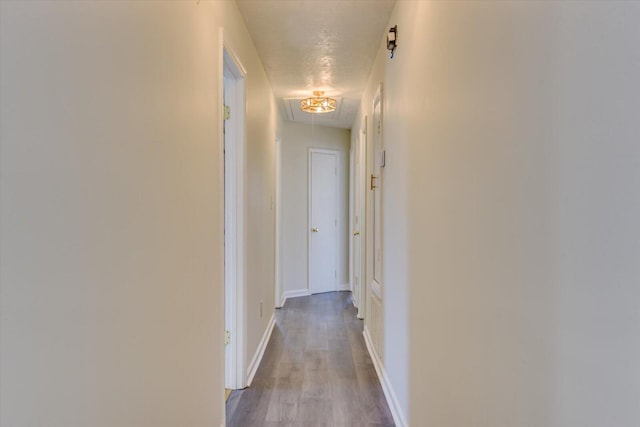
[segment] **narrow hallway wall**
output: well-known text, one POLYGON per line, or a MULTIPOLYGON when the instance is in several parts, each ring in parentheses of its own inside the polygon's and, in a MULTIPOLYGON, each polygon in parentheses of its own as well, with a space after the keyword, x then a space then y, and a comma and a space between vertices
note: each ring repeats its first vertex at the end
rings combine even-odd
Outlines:
POLYGON ((354 129, 371 109, 371 100, 379 82, 384 82, 385 112, 384 138, 388 161, 383 173, 384 191, 385 369, 409 425, 484 426, 636 426, 640 424, 640 333, 640 286, 640 191, 640 92, 638 55, 640 4, 631 2, 409 2, 398 2, 388 26, 398 25, 399 45, 393 60, 382 45, 354 129))
MULTIPOLYGON (((273 308, 273 261, 262 253, 273 253, 273 214, 269 215, 270 197, 273 193, 273 143, 279 120, 267 78, 234 2, 94 2, 0 2, 1 181, 0 322, 0 425, 78 427, 207 425, 218 426, 224 422, 222 164, 220 27, 247 70, 247 167, 248 230, 260 241, 246 254, 252 266, 247 285, 252 297, 273 308)), ((249 318, 248 352, 254 351, 271 313, 260 319, 254 299, 248 301, 249 318)))
POLYGON ((225 22, 225 36, 247 70, 246 83, 246 102, 245 211, 246 215, 244 227, 245 248, 246 306, 246 359, 243 364, 248 367, 255 356, 275 309, 275 153, 275 136, 282 132, 282 122, 269 81, 242 18, 233 2, 224 6, 233 11, 234 21, 225 22))

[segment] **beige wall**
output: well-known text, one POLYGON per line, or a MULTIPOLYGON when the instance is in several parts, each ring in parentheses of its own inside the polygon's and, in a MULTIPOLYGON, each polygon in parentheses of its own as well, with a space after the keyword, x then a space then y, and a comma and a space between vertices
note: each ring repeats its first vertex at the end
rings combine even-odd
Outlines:
POLYGON ((264 299, 266 309, 273 306, 273 261, 263 253, 273 246, 273 214, 269 209, 273 186, 273 142, 278 121, 269 85, 234 2, 1 2, 1 330, 1 424, 5 426, 138 426, 219 425, 224 422, 223 379, 222 195, 220 146, 220 26, 247 70, 247 230, 259 243, 247 245, 248 271, 248 352, 252 356, 270 314, 267 310, 263 320, 256 313, 256 301, 264 299))
POLYGON ((338 222, 338 287, 348 287, 349 277, 348 261, 349 251, 348 243, 349 163, 350 131, 322 126, 313 126, 290 122, 284 122, 282 137, 282 239, 283 267, 282 280, 284 292, 308 290, 308 228, 308 158, 309 148, 321 148, 338 150, 339 154, 338 162, 339 198, 338 207, 339 211, 338 222))
POLYGON ((379 81, 385 82, 385 143, 388 155, 384 178, 385 369, 410 425, 483 426, 609 426, 630 427, 640 425, 640 310, 640 191, 640 96, 638 48, 640 3, 630 2, 398 2, 389 25, 398 25, 399 45, 394 60, 383 47, 371 76, 361 114, 371 114, 371 98, 379 81))
MULTIPOLYGON (((225 34, 229 34, 230 44, 247 70, 245 91, 247 103, 245 113, 246 123, 245 180, 245 209, 244 238, 246 291, 246 351, 244 363, 246 368, 255 355, 275 308, 275 147, 276 135, 280 133, 282 124, 269 82, 243 23, 232 22, 238 27, 225 26, 225 34), (263 307, 261 315, 261 302, 263 307)), ((234 3, 233 12, 238 13, 234 3)))

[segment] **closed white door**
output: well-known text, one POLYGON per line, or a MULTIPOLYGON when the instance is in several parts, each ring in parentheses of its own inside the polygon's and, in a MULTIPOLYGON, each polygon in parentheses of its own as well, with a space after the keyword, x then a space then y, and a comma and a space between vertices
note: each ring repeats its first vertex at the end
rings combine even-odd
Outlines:
MULTIPOLYGON (((352 275, 353 295, 358 307, 358 317, 363 318, 365 305, 364 302, 364 296, 361 291, 362 285, 362 257, 363 253, 362 246, 362 237, 361 233, 364 232, 362 217, 362 199, 364 183, 364 178, 362 155, 366 134, 366 128, 362 128, 359 137, 354 146, 353 155, 353 183, 352 202, 353 206, 351 224, 352 222, 352 275)), ((364 124, 366 125, 366 116, 364 124)))
POLYGON ((371 286, 372 293, 382 300, 382 205, 381 201, 382 197, 381 188, 383 184, 381 172, 381 166, 383 157, 382 142, 382 99, 381 88, 379 88, 374 99, 373 108, 373 158, 372 173, 370 177, 370 188, 372 192, 373 206, 372 214, 373 232, 372 238, 373 254, 373 274, 371 286))
POLYGON ((337 287, 337 228, 338 179, 337 172, 338 156, 336 151, 311 148, 309 152, 309 255, 309 288, 311 293, 335 291, 337 287))

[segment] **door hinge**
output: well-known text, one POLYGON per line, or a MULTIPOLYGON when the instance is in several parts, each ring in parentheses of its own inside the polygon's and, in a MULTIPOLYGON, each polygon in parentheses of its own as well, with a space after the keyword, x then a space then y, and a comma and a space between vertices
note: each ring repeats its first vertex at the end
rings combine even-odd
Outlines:
POLYGON ((229 345, 231 342, 231 332, 228 330, 226 330, 225 333, 225 345, 229 345))
POLYGON ((231 117, 231 110, 229 106, 225 105, 224 108, 224 120, 229 120, 231 117))

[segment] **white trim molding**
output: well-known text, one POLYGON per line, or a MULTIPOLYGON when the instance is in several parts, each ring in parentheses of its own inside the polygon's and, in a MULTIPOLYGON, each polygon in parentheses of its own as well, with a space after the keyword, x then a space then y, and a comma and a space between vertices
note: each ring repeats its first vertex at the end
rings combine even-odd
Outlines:
MULTIPOLYGON (((232 337, 232 343, 224 348, 225 370, 225 387, 232 389, 243 389, 246 376, 244 368, 247 359, 246 350, 245 274, 244 221, 245 213, 244 196, 246 192, 244 180, 245 162, 245 83, 246 71, 227 39, 223 28, 219 28, 220 46, 219 66, 221 78, 219 82, 219 106, 230 105, 237 111, 224 127, 220 126, 219 137, 221 142, 219 155, 222 163, 221 172, 225 189, 222 201, 224 242, 223 246, 224 260, 224 293, 225 309, 223 314, 225 327, 232 337)), ((224 122, 224 110, 220 108, 219 123, 224 122)))
POLYGON ((281 307, 283 307, 284 306, 287 299, 292 298, 307 296, 311 295, 311 293, 309 289, 298 289, 300 290, 295 290, 285 291, 283 294, 282 298, 281 307))
POLYGON ((276 308, 281 308, 285 300, 282 295, 282 245, 281 241, 282 235, 281 219, 282 215, 282 139, 276 134, 275 141, 275 190, 275 300, 276 308))
POLYGON ((276 323, 275 318, 275 312, 271 317, 254 356, 251 362, 248 367, 247 387, 249 387, 255 375, 263 357, 269 340, 273 330, 276 323))
POLYGON ((372 280, 371 286, 370 288, 372 292, 378 299, 382 300, 382 287, 379 283, 374 280, 373 282, 372 280))
POLYGON ((339 284, 337 291, 352 291, 350 283, 344 283, 340 285, 339 284))
POLYGON ((374 349, 368 329, 365 325, 363 333, 367 349, 370 355, 384 393, 387 402, 391 412, 392 416, 397 427, 408 427, 405 416, 401 408, 398 400, 391 383, 387 375, 383 365, 374 349))

